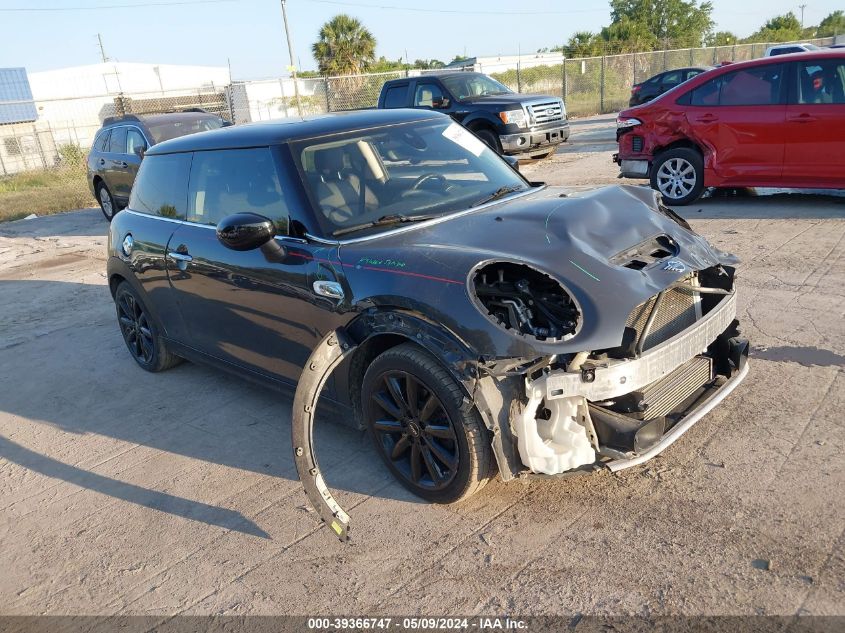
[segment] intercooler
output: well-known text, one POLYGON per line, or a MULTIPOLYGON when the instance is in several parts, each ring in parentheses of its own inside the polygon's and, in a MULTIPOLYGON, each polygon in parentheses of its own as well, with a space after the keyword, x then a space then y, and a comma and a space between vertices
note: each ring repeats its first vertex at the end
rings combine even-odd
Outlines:
MULTIPOLYGON (((669 339, 694 325, 701 316, 700 294, 684 288, 675 286, 647 300, 635 308, 629 316, 626 325, 636 331, 635 345, 638 350, 645 351, 669 339)), ((650 420, 667 415, 713 378, 713 360, 705 356, 696 356, 663 378, 646 386, 634 395, 637 402, 635 417, 644 420, 650 420)), ((693 274, 679 281, 691 288, 699 284, 693 274)))
MULTIPOLYGON (((682 288, 672 287, 660 294, 653 296, 636 307, 627 318, 626 326, 635 330, 637 350, 645 351, 665 341, 693 325, 701 315, 699 294, 682 288), (649 327, 646 327, 653 311, 655 312, 649 327)), ((680 280, 680 283, 692 286, 697 285, 696 277, 690 276, 680 280)))

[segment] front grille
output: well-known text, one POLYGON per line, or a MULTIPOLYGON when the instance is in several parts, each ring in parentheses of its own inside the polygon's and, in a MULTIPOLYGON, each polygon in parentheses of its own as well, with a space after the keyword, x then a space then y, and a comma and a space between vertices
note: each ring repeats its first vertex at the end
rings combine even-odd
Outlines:
MULTIPOLYGON (((671 288, 665 291, 657 309, 653 322, 642 343, 641 350, 647 350, 665 341, 686 329, 694 324, 700 311, 698 294, 677 288, 671 288)), ((626 326, 635 329, 637 344, 643 335, 643 331, 657 299, 655 295, 639 305, 632 311, 627 320, 626 326)), ((693 285, 694 279, 691 275, 681 282, 693 285)))
POLYGON ((651 420, 668 414, 692 395, 701 387, 713 379, 713 362, 711 358, 703 356, 697 356, 692 359, 662 379, 650 384, 642 389, 642 403, 644 407, 643 420, 651 420))
POLYGON ((636 153, 641 153, 643 150, 643 137, 639 136, 632 136, 632 151, 636 153))
POLYGON ((527 106, 528 111, 534 124, 543 124, 563 120, 563 103, 559 100, 554 101, 531 104, 527 106))

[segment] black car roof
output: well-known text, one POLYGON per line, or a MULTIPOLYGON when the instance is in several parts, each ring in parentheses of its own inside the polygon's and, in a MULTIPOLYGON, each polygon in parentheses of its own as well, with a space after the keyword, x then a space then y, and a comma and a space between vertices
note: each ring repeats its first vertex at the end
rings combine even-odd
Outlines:
POLYGON ((134 123, 144 125, 154 125, 188 120, 193 121, 201 119, 215 118, 217 119, 222 118, 218 115, 213 113, 203 112, 177 112, 173 113, 149 114, 131 114, 123 116, 106 117, 103 122, 104 128, 116 125, 134 123))
POLYGON ((439 113, 409 109, 396 109, 384 110, 372 109, 311 116, 300 119, 284 119, 244 124, 180 137, 157 144, 148 150, 146 155, 236 148, 257 147, 279 144, 295 139, 315 137, 401 123, 449 117, 439 113))
POLYGON ((488 76, 483 73, 472 71, 463 71, 456 69, 433 72, 427 72, 418 76, 401 78, 390 80, 384 83, 389 84, 400 82, 406 82, 412 79, 423 80, 432 78, 439 79, 445 77, 457 75, 464 76, 488 76))

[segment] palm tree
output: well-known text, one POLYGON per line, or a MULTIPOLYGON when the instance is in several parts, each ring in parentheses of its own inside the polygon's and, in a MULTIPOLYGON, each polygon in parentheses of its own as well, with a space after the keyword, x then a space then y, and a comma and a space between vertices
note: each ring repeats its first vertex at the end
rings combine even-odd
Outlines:
POLYGON ((321 73, 325 75, 338 75, 357 74, 365 71, 375 58, 376 41, 371 32, 362 25, 360 21, 345 14, 339 14, 323 25, 319 33, 319 40, 313 44, 312 51, 321 73))

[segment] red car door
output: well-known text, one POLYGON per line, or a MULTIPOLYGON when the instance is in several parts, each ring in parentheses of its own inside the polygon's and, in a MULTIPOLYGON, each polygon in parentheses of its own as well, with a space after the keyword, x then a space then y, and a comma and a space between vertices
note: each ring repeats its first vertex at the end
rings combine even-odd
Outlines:
POLYGON ((705 176, 707 185, 748 185, 777 183, 782 175, 785 145, 783 135, 786 108, 784 96, 783 63, 773 63, 724 73, 692 90, 686 116, 697 140, 710 149, 710 158, 706 165, 708 172, 705 176))
POLYGON ((838 58, 807 59, 794 63, 795 69, 786 112, 785 136, 786 142, 784 185, 799 187, 845 187, 845 56, 838 58))

